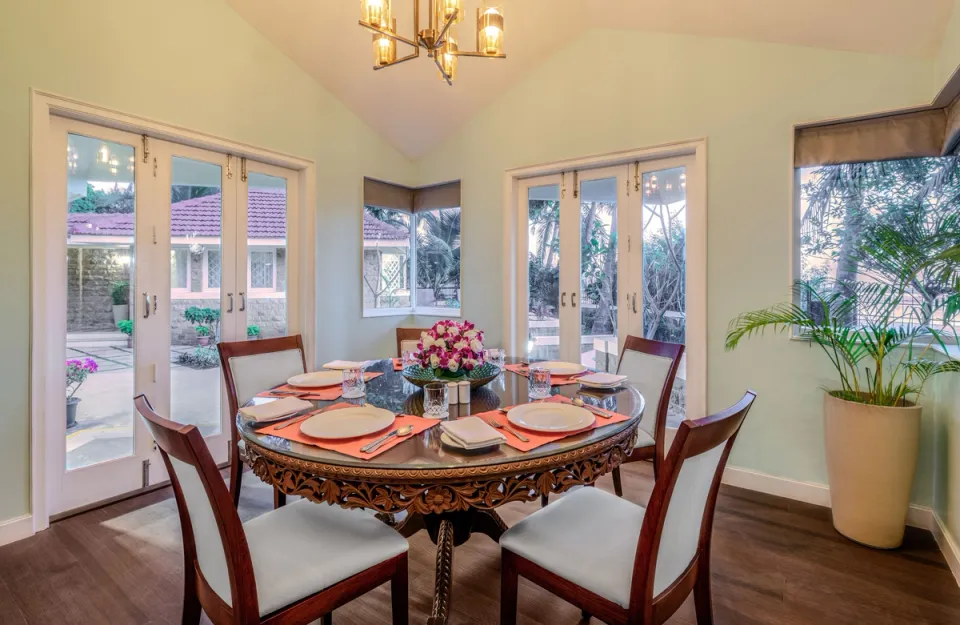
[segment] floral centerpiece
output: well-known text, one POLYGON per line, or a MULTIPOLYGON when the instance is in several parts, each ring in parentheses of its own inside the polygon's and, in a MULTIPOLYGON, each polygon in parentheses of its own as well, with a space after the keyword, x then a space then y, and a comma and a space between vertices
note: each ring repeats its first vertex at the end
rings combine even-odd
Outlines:
POLYGON ((80 398, 74 396, 89 375, 98 371, 98 366, 95 360, 91 358, 87 358, 82 361, 78 359, 74 359, 66 361, 66 409, 67 427, 71 427, 76 424, 76 417, 77 405, 80 401, 80 398))
POLYGON ((422 333, 418 344, 420 363, 423 368, 432 370, 436 378, 456 378, 461 377, 484 365, 485 361, 483 351, 483 332, 476 329, 475 325, 468 321, 459 322, 451 320, 438 321, 431 329, 422 333))

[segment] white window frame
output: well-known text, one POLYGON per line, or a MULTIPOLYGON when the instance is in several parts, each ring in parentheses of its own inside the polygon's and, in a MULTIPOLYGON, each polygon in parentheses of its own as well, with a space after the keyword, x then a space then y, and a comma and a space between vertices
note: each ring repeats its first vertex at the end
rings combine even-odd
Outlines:
MULTIPOLYGON (((203 293, 219 293, 221 287, 211 287, 209 283, 209 254, 211 250, 208 248, 204 250, 202 266, 202 292, 197 294, 200 295, 203 293)), ((222 267, 223 251, 221 247, 217 247, 216 251, 220 254, 221 272, 221 285, 222 283, 222 267)))
MULTIPOLYGON (((461 306, 456 308, 419 306, 417 302, 417 245, 418 213, 399 209, 389 209, 410 215, 410 229, 409 252, 406 260, 410 263, 410 273, 407 277, 410 294, 411 306, 407 307, 383 308, 367 308, 363 300, 364 247, 361 243, 361 265, 360 269, 361 283, 361 296, 362 318, 415 315, 429 317, 457 318, 461 317, 463 293, 462 274, 462 264, 461 268, 460 297, 461 306)), ((461 235, 461 263, 462 261, 462 233, 461 235)), ((450 208, 456 208, 462 212, 462 206, 450 208)), ((362 205, 362 210, 366 211, 366 205, 362 205)), ((361 242, 363 236, 361 223, 361 242)))

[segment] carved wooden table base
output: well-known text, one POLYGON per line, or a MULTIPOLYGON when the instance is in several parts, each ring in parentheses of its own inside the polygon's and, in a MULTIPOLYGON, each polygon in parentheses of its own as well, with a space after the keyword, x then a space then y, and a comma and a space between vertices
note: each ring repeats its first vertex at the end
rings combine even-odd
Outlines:
POLYGON ((576 485, 592 485, 601 476, 619 466, 632 450, 637 428, 635 424, 609 438, 584 447, 544 458, 465 468, 435 469, 383 469, 345 466, 302 460, 267 449, 248 439, 246 443, 247 461, 260 479, 289 495, 299 495, 316 502, 334 503, 347 508, 366 508, 378 512, 377 516, 407 538, 425 529, 437 547, 435 591, 433 608, 427 625, 446 625, 451 603, 454 547, 465 543, 473 533, 481 533, 497 542, 508 527, 494 509, 508 502, 537 500, 543 495, 563 492, 576 485), (406 511, 407 517, 397 523, 395 514, 406 511))

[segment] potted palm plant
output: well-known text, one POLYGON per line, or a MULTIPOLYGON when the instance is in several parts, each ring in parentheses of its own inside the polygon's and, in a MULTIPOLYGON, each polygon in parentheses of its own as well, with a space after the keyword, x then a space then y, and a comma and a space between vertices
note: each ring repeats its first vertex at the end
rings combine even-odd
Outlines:
POLYGON ((113 318, 115 323, 129 319, 129 282, 125 281, 113 282, 111 289, 112 309, 113 318))
POLYGON ((854 283, 797 281, 794 301, 742 314, 731 321, 726 338, 726 349, 735 349, 742 339, 763 333, 764 329, 795 331, 823 349, 838 375, 839 384, 824 391, 824 421, 829 483, 834 526, 841 534, 859 543, 880 548, 895 548, 901 545, 919 450, 921 408, 916 402, 926 383, 935 374, 960 371, 960 361, 937 357, 933 348, 957 341, 957 331, 950 326, 960 310, 960 295, 936 264, 948 240, 956 241, 956 228, 945 228, 930 236, 922 223, 899 224, 898 228, 883 225, 866 235, 858 255, 863 272, 854 283))

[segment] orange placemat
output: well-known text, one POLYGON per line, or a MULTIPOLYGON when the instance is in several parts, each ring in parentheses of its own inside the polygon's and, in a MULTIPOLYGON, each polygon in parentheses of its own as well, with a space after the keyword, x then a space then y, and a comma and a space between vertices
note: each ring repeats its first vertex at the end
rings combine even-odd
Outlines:
MULTIPOLYGON (((341 453, 358 459, 369 460, 398 445, 439 424, 440 420, 430 419, 412 415, 400 415, 387 430, 356 438, 341 440, 326 440, 313 438, 303 435, 300 431, 300 422, 292 423, 286 427, 275 431, 270 425, 257 431, 259 432, 341 453), (359 451, 362 447, 379 438, 385 433, 407 425, 412 425, 414 429, 411 435, 404 437, 394 437, 390 439, 372 453, 366 453, 359 451)), ((344 402, 332 406, 326 410, 357 407, 356 405, 344 402)))
MULTIPOLYGON (((338 384, 333 386, 316 388, 296 387, 284 384, 267 391, 259 393, 257 397, 279 397, 296 396, 304 400, 323 401, 332 401, 340 398, 342 394, 342 385, 338 384)), ((384 374, 377 372, 367 372, 365 375, 365 382, 368 382, 384 374)))
MULTIPOLYGON (((496 410, 474 415, 486 420, 509 425, 527 437, 530 442, 523 442, 510 432, 504 429, 498 430, 507 438, 506 443, 512 447, 524 452, 533 450, 543 445, 604 426, 629 420, 632 417, 609 411, 603 411, 612 416, 608 418, 597 415, 593 425, 575 432, 559 433, 555 434, 536 432, 517 427, 509 422, 506 415, 496 410)), ((572 403, 571 399, 557 394, 543 401, 551 403, 572 403)), ((509 410, 512 406, 505 409, 509 410)))
MULTIPOLYGON (((551 386, 559 386, 578 383, 578 378, 586 374, 587 373, 582 373, 568 376, 561 376, 551 375, 551 386)), ((529 365, 513 364, 504 366, 507 370, 524 377, 529 377, 529 365)))

